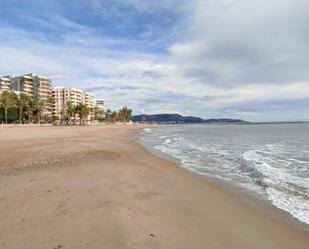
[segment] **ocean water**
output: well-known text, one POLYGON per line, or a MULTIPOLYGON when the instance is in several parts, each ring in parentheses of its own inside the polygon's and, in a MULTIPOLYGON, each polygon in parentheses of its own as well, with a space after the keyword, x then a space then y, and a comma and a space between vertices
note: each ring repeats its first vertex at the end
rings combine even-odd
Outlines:
POLYGON ((183 125, 143 130, 141 138, 142 143, 178 160, 181 166, 200 175, 220 181, 227 182, 259 196, 278 208, 286 211, 303 223, 309 224, 309 123, 302 124, 274 124, 240 125, 183 125))

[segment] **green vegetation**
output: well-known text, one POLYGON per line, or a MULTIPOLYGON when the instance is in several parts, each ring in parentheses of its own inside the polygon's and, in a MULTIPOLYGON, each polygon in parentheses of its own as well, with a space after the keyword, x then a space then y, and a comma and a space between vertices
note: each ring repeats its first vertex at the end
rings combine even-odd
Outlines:
POLYGON ((41 123, 42 121, 47 122, 51 122, 51 115, 44 113, 48 109, 49 105, 47 102, 33 98, 24 93, 17 94, 11 91, 3 91, 0 95, 0 122, 10 123, 14 123, 19 122, 20 124, 25 123, 29 123, 36 122, 41 123))
POLYGON ((112 111, 108 109, 107 112, 107 121, 109 121, 111 116, 111 118, 114 123, 118 121, 119 122, 123 122, 124 124, 130 121, 131 121, 132 117, 132 110, 126 106, 122 108, 117 112, 118 111, 112 111))
POLYGON ((71 123, 72 118, 74 117, 74 124, 75 122, 76 116, 75 112, 75 108, 71 101, 69 101, 67 102, 66 111, 64 112, 66 117, 68 118, 68 122, 71 123))
POLYGON ((7 91, 5 91, 1 93, 0 98, 0 108, 2 108, 4 112, 4 118, 6 125, 8 122, 8 110, 16 107, 17 101, 17 97, 15 93, 7 91))
POLYGON ((97 120, 99 121, 97 122, 103 122, 105 119, 105 115, 104 110, 96 108, 94 108, 94 119, 97 120))
POLYGON ((47 103, 43 100, 37 100, 36 103, 36 108, 38 120, 38 123, 41 124, 42 122, 42 116, 45 109, 46 111, 47 103))
POLYGON ((85 105, 81 103, 80 103, 75 107, 75 111, 79 116, 79 121, 80 125, 82 124, 86 124, 86 119, 87 121, 88 116, 90 113, 90 109, 85 105))
POLYGON ((61 112, 60 117, 52 117, 51 113, 54 100, 51 96, 46 101, 31 97, 24 93, 17 94, 11 91, 3 91, 0 95, 0 123, 21 123, 19 124, 28 123, 52 123, 71 124, 75 125, 79 122, 79 125, 84 125, 94 120, 98 122, 111 122, 115 123, 117 122, 128 123, 132 118, 132 110, 125 106, 118 111, 111 111, 110 109, 104 110, 97 108, 90 108, 83 104, 74 105, 71 101, 67 102, 66 107, 61 112))
POLYGON ((27 109, 25 108, 29 108, 29 105, 31 100, 29 96, 23 93, 20 93, 19 97, 18 98, 17 103, 19 110, 19 123, 22 124, 23 115, 25 110, 27 109))
POLYGON ((124 123, 125 125, 125 123, 130 121, 132 118, 132 110, 130 109, 127 106, 123 107, 123 108, 119 110, 118 115, 118 120, 124 123))
POLYGON ((113 122, 115 123, 116 122, 118 117, 118 113, 115 111, 113 111, 111 115, 112 117, 113 122))

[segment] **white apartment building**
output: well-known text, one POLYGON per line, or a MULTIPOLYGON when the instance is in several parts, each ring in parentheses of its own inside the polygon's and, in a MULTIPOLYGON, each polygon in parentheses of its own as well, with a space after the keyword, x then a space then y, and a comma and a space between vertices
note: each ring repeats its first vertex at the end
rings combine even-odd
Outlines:
POLYGON ((105 110, 105 106, 104 108, 105 103, 103 99, 97 99, 95 104, 95 108, 97 108, 99 110, 105 110))
POLYGON ((82 97, 82 103, 86 105, 87 107, 91 109, 91 110, 95 108, 95 105, 94 94, 87 92, 83 92, 82 97))
POLYGON ((0 77, 0 92, 4 91, 8 91, 11 90, 11 76, 2 76, 4 77, 0 77))
POLYGON ((61 113, 65 113, 66 112, 67 104, 69 101, 75 106, 82 102, 82 96, 83 92, 80 89, 74 88, 54 87, 52 91, 52 96, 54 100, 54 103, 52 107, 52 115, 60 118, 61 117, 61 113))
MULTIPOLYGON (((95 107, 94 94, 90 93, 84 92, 82 90, 75 88, 55 87, 52 91, 52 96, 54 100, 54 103, 52 107, 52 114, 54 117, 58 117, 60 119, 62 113, 66 113, 67 105, 69 101, 75 106, 76 106, 81 103, 85 104, 91 110, 95 107)), ((92 112, 87 119, 90 120, 92 116, 92 112)))

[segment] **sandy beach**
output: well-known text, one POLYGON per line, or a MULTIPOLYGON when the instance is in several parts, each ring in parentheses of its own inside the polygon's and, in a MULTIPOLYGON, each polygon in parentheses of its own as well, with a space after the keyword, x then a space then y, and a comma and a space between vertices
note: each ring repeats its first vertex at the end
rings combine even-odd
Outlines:
POLYGON ((208 182, 193 175, 173 163, 152 155, 138 143, 138 136, 143 126, 87 126, 83 127, 22 127, 0 128, 0 249, 54 249, 59 248, 86 249, 150 248, 187 249, 224 249, 228 248, 243 249, 253 248, 260 249, 283 248, 292 249, 309 249, 309 232, 300 230, 293 226, 282 222, 240 201, 233 195, 208 182))

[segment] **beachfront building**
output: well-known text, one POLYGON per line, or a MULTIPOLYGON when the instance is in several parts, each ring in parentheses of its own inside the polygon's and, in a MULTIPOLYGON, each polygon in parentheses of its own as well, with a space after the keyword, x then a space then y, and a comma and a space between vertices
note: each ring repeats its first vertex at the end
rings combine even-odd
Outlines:
POLYGON ((34 74, 30 73, 32 74, 27 74, 19 76, 14 77, 13 76, 11 81, 13 90, 21 92, 26 94, 34 98, 47 102, 51 96, 52 88, 52 80, 47 77, 41 76, 34 74))
POLYGON ((94 115, 95 103, 94 95, 93 93, 85 92, 83 94, 83 104, 85 104, 90 110, 88 117, 88 120, 91 121, 94 119, 94 115))
POLYGON ((105 104, 103 99, 97 99, 95 102, 95 108, 97 108, 99 110, 105 110, 104 104, 105 104))
POLYGON ((83 92, 82 99, 83 99, 82 103, 86 105, 87 107, 91 109, 95 108, 95 105, 94 94, 87 92, 83 92))
POLYGON ((0 92, 5 91, 10 91, 11 89, 11 76, 2 76, 4 77, 0 77, 0 92))
POLYGON ((31 74, 26 74, 19 76, 12 77, 11 82, 12 89, 17 93, 17 92, 22 93, 24 93, 33 98, 37 99, 39 101, 44 101, 45 105, 45 107, 43 111, 43 115, 50 116, 51 116, 51 112, 50 99, 52 91, 52 81, 48 77, 42 76, 36 74, 30 73, 31 74))
POLYGON ((71 101, 72 105, 76 106, 80 103, 82 103, 82 96, 83 92, 79 89, 75 88, 55 87, 54 87, 52 91, 52 97, 54 101, 52 108, 52 115, 61 119, 62 114, 66 113, 67 109, 67 103, 71 101))
POLYGON ((76 106, 81 103, 86 105, 91 111, 90 115, 88 117, 88 121, 89 119, 90 121, 93 116, 93 112, 92 111, 95 107, 95 105, 94 94, 86 92, 84 92, 81 90, 77 88, 55 87, 52 91, 52 96, 54 100, 54 102, 52 108, 52 115, 57 118, 61 119, 63 115, 67 112, 67 102, 71 102, 73 106, 76 106))
POLYGON ((31 76, 27 75, 23 75, 21 76, 13 77, 12 80, 12 88, 16 91, 18 91, 26 94, 32 97, 34 97, 33 79, 31 76))

